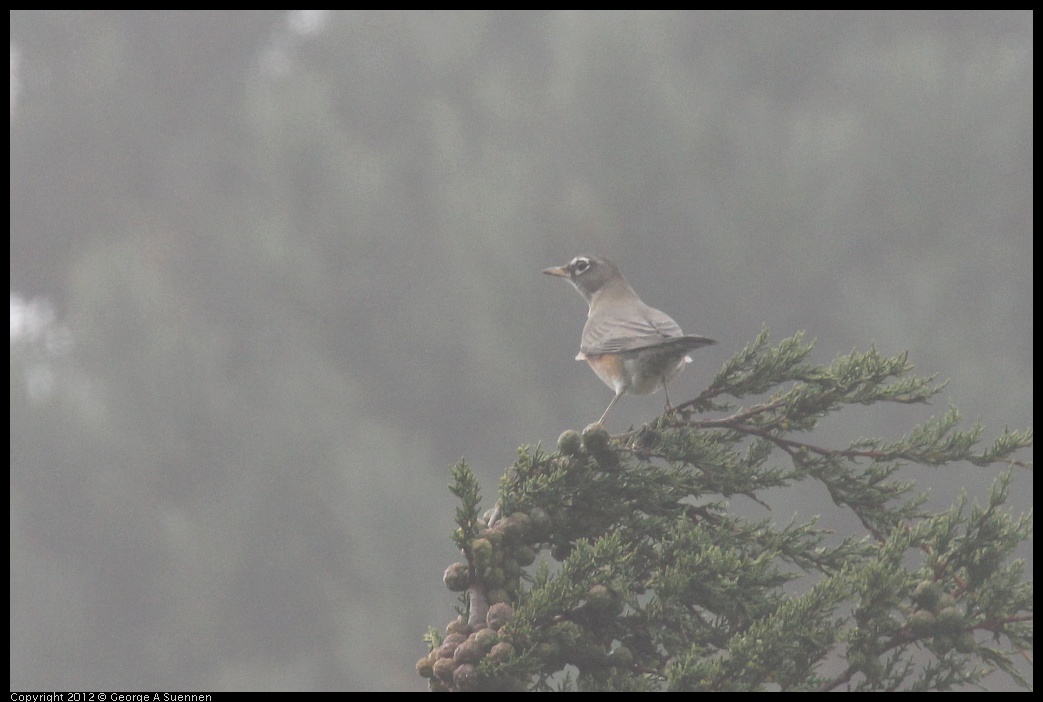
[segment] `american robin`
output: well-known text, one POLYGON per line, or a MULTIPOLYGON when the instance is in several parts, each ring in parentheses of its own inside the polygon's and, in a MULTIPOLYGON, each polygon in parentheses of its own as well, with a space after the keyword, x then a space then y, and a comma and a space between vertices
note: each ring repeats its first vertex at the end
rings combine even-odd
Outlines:
MULTIPOLYGON (((616 392, 600 420, 601 424, 614 404, 624 393, 647 394, 656 391, 661 385, 666 393, 666 385, 690 361, 689 352, 700 347, 715 344, 714 340, 702 336, 684 335, 679 325, 668 315, 644 303, 627 282, 615 264, 601 256, 580 255, 564 266, 548 268, 542 273, 568 279, 589 304, 588 319, 583 329, 578 360, 586 360, 599 378, 616 392)), ((667 394, 666 399, 667 410, 672 409, 667 394)))

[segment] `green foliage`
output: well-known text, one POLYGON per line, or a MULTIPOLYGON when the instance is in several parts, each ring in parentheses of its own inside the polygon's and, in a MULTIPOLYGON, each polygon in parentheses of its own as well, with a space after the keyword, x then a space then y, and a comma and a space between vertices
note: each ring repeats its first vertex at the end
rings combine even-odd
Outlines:
POLYGON ((456 512, 456 522, 459 526, 453 533, 453 539, 459 548, 466 549, 472 539, 477 538, 479 527, 479 515, 480 493, 477 479, 467 465, 462 459, 452 470, 453 482, 450 487, 452 494, 458 498, 461 503, 456 512))
MULTIPOLYGON (((821 418, 850 404, 924 403, 942 388, 914 376, 904 354, 886 359, 875 350, 842 356, 825 368, 805 363, 810 347, 797 335, 771 348, 764 333, 729 362, 703 395, 637 430, 609 438, 599 426, 562 434, 559 454, 526 447, 502 479, 497 509, 479 521, 477 481, 463 463, 454 468, 453 492, 462 500, 455 537, 476 572, 476 587, 461 597, 508 601, 508 616, 489 620, 498 641, 510 643, 510 655, 487 656, 460 677, 467 689, 698 690, 947 690, 982 684, 997 671, 1027 687, 1014 659, 1032 646, 1032 589, 1013 553, 1031 534, 1031 517, 1011 515, 1003 509, 1018 462, 1011 455, 1031 444, 1032 432, 1005 432, 990 446, 980 449, 982 426, 960 432, 955 409, 914 428, 896 442, 862 438, 841 449, 817 445, 806 438, 821 418), (838 539, 813 521, 778 525, 769 520, 755 522, 730 512, 724 498, 743 494, 761 503, 761 491, 816 482, 863 526, 869 537, 838 539), (925 495, 896 476, 904 463, 942 466, 960 461, 986 466, 1005 461, 1012 469, 999 475, 983 507, 965 499, 935 515, 924 510, 925 495), (743 408, 719 400, 769 392, 771 396, 743 408), (546 550, 560 563, 552 567, 545 559, 527 571, 534 550, 546 550), (727 415, 713 420, 700 415, 710 409, 727 415)), ((433 664, 455 651, 432 637, 430 657, 421 661, 435 689, 462 689, 450 676, 456 663, 433 664)), ((458 636, 488 630, 485 620, 472 619, 458 636)))

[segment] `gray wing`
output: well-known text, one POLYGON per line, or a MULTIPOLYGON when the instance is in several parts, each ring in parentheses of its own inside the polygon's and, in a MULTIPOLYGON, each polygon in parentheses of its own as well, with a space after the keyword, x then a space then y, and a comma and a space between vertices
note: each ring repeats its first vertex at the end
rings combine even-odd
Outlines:
POLYGON ((583 330, 580 353, 591 355, 610 353, 619 353, 661 344, 669 340, 676 339, 678 343, 692 349, 715 342, 704 337, 692 336, 684 336, 682 330, 674 320, 660 310, 644 305, 638 314, 630 314, 624 317, 618 316, 600 315, 588 320, 583 330))

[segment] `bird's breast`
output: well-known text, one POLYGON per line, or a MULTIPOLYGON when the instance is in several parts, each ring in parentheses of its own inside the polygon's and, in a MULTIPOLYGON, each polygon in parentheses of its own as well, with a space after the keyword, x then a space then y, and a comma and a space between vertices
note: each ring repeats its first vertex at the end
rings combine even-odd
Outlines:
POLYGON ((677 375, 690 360, 686 353, 674 346, 650 347, 622 353, 596 354, 579 353, 576 360, 585 360, 601 380, 618 394, 627 393, 642 395, 654 392, 677 375))

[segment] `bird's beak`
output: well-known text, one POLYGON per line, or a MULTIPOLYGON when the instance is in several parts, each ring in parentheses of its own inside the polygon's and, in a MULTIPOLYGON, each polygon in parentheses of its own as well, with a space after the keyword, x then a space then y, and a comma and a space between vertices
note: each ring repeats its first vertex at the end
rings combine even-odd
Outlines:
POLYGON ((566 267, 562 266, 557 267, 553 267, 543 270, 543 273, 549 275, 558 277, 569 278, 570 276, 569 272, 566 267))

